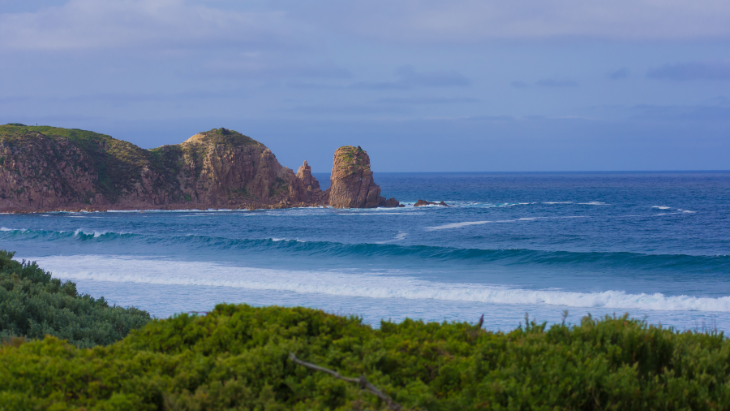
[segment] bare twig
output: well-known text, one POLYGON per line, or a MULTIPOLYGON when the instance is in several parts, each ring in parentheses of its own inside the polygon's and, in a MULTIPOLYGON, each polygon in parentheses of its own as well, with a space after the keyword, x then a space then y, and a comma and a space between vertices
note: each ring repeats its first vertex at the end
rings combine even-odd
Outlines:
POLYGON ((189 311, 188 314, 195 314, 197 315, 202 313, 203 314, 207 315, 210 313, 206 311, 189 311))
POLYGON ((294 362, 305 367, 332 375, 336 378, 344 381, 358 384, 361 388, 370 392, 382 400, 387 404, 389 409, 396 411, 403 410, 402 406, 398 404, 372 384, 368 382, 365 376, 363 375, 359 378, 351 378, 345 377, 335 371, 310 363, 301 360, 296 357, 294 353, 290 353, 290 359, 294 362))

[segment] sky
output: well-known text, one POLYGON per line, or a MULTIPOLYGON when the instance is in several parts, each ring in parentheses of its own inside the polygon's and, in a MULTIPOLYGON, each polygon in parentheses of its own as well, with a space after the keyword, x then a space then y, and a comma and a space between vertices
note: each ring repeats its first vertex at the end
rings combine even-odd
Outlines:
POLYGON ((181 142, 200 131, 223 127, 239 131, 269 146, 283 165, 295 169, 306 159, 317 173, 330 171, 334 150, 341 145, 359 145, 369 152, 374 172, 730 170, 730 3, 726 0, 398 0, 269 0, 0 0, 0 124, 13 122, 85 129, 107 134, 149 148, 181 142))

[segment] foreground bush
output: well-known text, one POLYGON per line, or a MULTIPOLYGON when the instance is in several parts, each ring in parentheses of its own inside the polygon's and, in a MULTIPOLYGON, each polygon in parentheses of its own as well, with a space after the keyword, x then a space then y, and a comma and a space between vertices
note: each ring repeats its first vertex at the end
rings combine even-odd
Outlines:
POLYGON ((128 334, 131 329, 143 327, 151 318, 147 312, 133 308, 110 307, 103 298, 95 299, 87 295, 79 295, 73 282, 56 279, 33 263, 23 263, 12 260, 13 253, 0 250, 0 340, 7 340, 13 337, 23 337, 33 339, 40 339, 47 335, 57 336, 79 347, 92 347, 99 344, 105 345, 119 340, 128 334))
POLYGON ((586 316, 578 326, 529 324, 508 333, 488 332, 468 323, 429 323, 407 320, 399 324, 383 322, 378 330, 362 324, 357 317, 340 317, 312 309, 271 307, 255 308, 245 305, 219 305, 207 317, 182 315, 163 320, 155 320, 113 345, 81 349, 51 337, 38 341, 0 347, 0 409, 13 410, 37 409, 162 410, 254 410, 385 409, 385 403, 356 386, 294 363, 289 357, 290 351, 302 360, 335 370, 348 377, 364 376, 406 409, 451 410, 484 409, 507 410, 705 410, 730 408, 730 342, 720 334, 684 333, 653 327, 627 317, 595 319, 586 316))

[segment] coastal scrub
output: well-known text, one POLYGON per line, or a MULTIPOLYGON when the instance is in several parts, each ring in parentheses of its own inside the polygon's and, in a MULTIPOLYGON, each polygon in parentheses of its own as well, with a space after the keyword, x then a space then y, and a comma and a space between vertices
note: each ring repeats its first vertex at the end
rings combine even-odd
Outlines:
POLYGON ((125 337, 131 329, 143 327, 150 320, 150 316, 147 312, 133 308, 125 308, 109 305, 103 298, 95 299, 87 294, 78 294, 75 283, 52 278, 51 274, 43 270, 34 263, 28 262, 19 262, 12 259, 14 254, 0 249, 0 339, 8 341, 14 337, 41 339, 48 335, 59 337, 78 347, 92 347, 98 345, 110 344, 125 337))
POLYGON ((382 322, 378 330, 362 323, 358 317, 342 317, 307 308, 255 307, 244 305, 218 305, 207 317, 183 314, 164 320, 155 320, 113 345, 84 350, 54 338, 0 347, 0 402, 6 410, 38 407, 159 410, 245 409, 250 410, 386 409, 383 401, 354 385, 301 366, 290 359, 291 352, 304 361, 335 370, 347 377, 367 376, 367 380, 407 409, 450 410, 481 409, 524 409, 603 410, 684 409, 701 410, 726 409, 730 404, 730 343, 720 334, 681 332, 652 326, 627 317, 585 318, 577 325, 558 324, 548 327, 530 321, 509 333, 489 332, 469 323, 382 322))

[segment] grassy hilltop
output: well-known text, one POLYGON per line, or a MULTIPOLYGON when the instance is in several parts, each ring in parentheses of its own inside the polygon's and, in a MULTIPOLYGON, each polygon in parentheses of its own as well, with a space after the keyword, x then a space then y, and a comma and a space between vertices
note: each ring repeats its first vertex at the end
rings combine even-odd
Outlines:
MULTIPOLYGON (((0 126, 0 141, 14 152, 28 146, 35 148, 35 158, 26 160, 43 162, 47 164, 75 161, 72 167, 85 171, 98 174, 96 181, 92 181, 86 198, 78 199, 90 205, 90 201, 97 192, 115 201, 126 190, 132 190, 134 185, 139 181, 139 170, 146 166, 156 166, 152 153, 126 141, 115 139, 108 135, 77 129, 69 129, 47 126, 27 126, 15 123, 0 126), (64 151, 70 147, 73 151, 67 156, 64 151), (59 146, 58 142, 67 143, 59 146)), ((11 156, 4 154, 3 162, 11 156)), ((66 186, 65 189, 70 192, 74 188, 66 186)), ((52 177, 46 173, 47 178, 52 177)))
MULTIPOLYGON (((625 317, 597 319, 586 317, 577 325, 558 324, 549 327, 529 321, 510 333, 486 332, 478 325, 466 323, 382 322, 378 330, 362 323, 359 318, 338 316, 307 308, 255 307, 221 304, 206 316, 178 315, 168 319, 148 321, 139 311, 129 310, 126 314, 97 300, 87 317, 66 315, 65 326, 44 328, 50 334, 67 338, 74 327, 103 330, 93 349, 84 337, 68 343, 52 336, 28 335, 35 340, 6 339, 0 350, 0 410, 56 409, 139 410, 340 410, 387 409, 456 410, 709 410, 730 408, 730 342, 721 334, 681 332, 655 327, 625 317), (290 353, 303 360, 355 378, 362 376, 396 402, 390 405, 356 385, 291 361, 290 353), (116 343, 109 342, 124 335, 107 333, 116 318, 128 318, 115 324, 137 324, 141 326, 116 343)), ((52 312, 73 311, 74 301, 95 302, 88 296, 78 296, 72 283, 60 283, 32 264, 10 263, 6 252, 0 288, 19 295, 43 292, 61 296, 52 312)), ((32 324, 40 321, 37 306, 30 303, 36 297, 18 298, 10 305, 27 312, 32 324)), ((16 323, 10 333, 27 331, 16 323)), ((10 301, 5 294, 0 294, 0 302, 10 301)), ((0 322, 4 333, 10 323, 0 322)))

